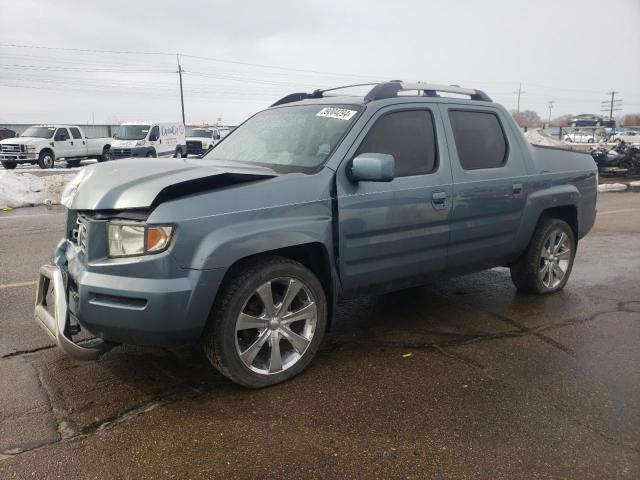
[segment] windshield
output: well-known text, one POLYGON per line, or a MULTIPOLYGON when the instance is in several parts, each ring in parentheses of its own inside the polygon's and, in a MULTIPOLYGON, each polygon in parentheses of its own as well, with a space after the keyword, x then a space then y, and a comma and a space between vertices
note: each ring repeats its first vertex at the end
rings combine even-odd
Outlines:
POLYGON ((190 136, 195 137, 207 138, 211 138, 213 137, 213 133, 211 130, 199 129, 193 129, 190 136))
POLYGON ((52 137, 55 131, 55 127, 28 127, 21 136, 23 137, 27 137, 42 138, 47 139, 52 137))
POLYGON ((236 129, 228 136, 214 147, 204 158, 212 160, 220 160, 246 162, 266 165, 276 170, 303 171, 317 167, 323 163, 349 127, 354 121, 361 107, 350 105, 306 105, 277 108, 263 111, 257 114, 236 129))
POLYGON ((113 138, 120 140, 138 140, 145 139, 149 131, 150 127, 149 125, 121 125, 117 130, 113 138))

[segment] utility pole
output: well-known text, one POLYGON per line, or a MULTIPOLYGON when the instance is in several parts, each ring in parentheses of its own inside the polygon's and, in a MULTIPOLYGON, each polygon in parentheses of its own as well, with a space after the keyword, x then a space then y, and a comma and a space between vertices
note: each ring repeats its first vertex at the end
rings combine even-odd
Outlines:
POLYGON ((178 69, 177 73, 179 74, 180 92, 182 115, 183 126, 184 125, 186 125, 184 107, 183 86, 182 77, 182 73, 183 71, 181 67, 178 54, 176 54, 178 69))
POLYGON ((517 94, 517 112, 520 112, 520 105, 521 95, 526 93, 528 92, 523 91, 522 88, 522 84, 520 83, 517 91, 516 91, 512 93, 517 94))
POLYGON ((550 127, 551 117, 551 113, 554 106, 555 101, 552 100, 548 102, 549 115, 548 118, 548 124, 550 127))
POLYGON ((621 106, 622 100, 620 99, 615 99, 616 94, 621 93, 616 91, 605 92, 609 96, 610 94, 610 100, 605 101, 601 102, 601 112, 605 113, 609 110, 609 119, 612 120, 613 118, 613 112, 616 111, 622 110, 621 106))

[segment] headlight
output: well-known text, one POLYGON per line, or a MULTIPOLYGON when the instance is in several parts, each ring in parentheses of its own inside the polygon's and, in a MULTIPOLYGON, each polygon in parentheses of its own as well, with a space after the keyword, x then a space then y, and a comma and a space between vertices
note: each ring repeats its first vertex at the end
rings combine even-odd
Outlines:
POLYGON ((175 229, 173 225, 148 225, 142 222, 118 222, 114 221, 109 223, 108 228, 108 253, 110 257, 120 257, 144 255, 158 253, 164 251, 169 246, 173 233, 175 229))
POLYGON ((29 153, 35 153, 36 151, 36 146, 34 145, 27 145, 26 150, 29 153))
POLYGON ((136 146, 140 146, 145 145, 146 141, 147 140, 141 139, 143 140, 139 140, 136 142, 136 146))

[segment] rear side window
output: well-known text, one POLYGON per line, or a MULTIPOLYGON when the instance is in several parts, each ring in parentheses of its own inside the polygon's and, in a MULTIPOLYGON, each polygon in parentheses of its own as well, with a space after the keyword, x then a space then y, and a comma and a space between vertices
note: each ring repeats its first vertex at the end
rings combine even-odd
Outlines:
POLYGON ((356 155, 364 153, 378 153, 394 155, 395 163, 395 176, 399 177, 426 174, 434 171, 437 167, 437 158, 435 134, 431 112, 424 110, 413 110, 388 113, 379 118, 367 134, 357 151, 356 155))
POLYGON ((507 145, 503 130, 496 115, 488 112, 451 110, 449 115, 459 160, 463 169, 470 170, 502 167, 506 163, 507 145))
POLYGON ((71 127, 73 128, 70 128, 71 133, 74 139, 81 139, 82 137, 82 136, 78 128, 71 127))

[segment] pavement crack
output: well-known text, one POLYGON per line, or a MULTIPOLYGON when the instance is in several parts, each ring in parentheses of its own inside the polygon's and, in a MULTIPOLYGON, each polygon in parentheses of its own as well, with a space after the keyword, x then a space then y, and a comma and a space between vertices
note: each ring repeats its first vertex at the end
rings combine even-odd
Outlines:
POLYGON ((493 312, 488 312, 493 316, 508 324, 517 328, 523 332, 530 333, 551 346, 560 350, 574 358, 576 357, 576 353, 569 347, 541 333, 540 329, 535 327, 533 328, 529 328, 507 316, 493 312))
POLYGON ((52 344, 45 346, 32 348, 30 349, 23 349, 14 351, 0 356, 0 359, 10 358, 14 357, 33 353, 41 351, 48 350, 52 349, 56 347, 56 345, 52 344))
MULTIPOLYGON (((127 409, 107 419, 87 425, 78 429, 73 423, 62 420, 58 420, 58 437, 56 440, 36 445, 31 448, 27 448, 13 451, 11 450, 0 452, 0 461, 6 460, 28 452, 38 450, 67 441, 90 437, 100 432, 109 430, 117 426, 161 407, 178 401, 194 399, 206 393, 208 389, 204 389, 192 386, 180 389, 175 389, 156 396, 140 404, 127 409)), ((45 392, 50 395, 41 378, 40 380, 45 392)), ((53 405, 50 409, 54 410, 53 405)))
POLYGON ((202 395, 204 391, 195 387, 188 387, 181 389, 175 389, 157 396, 145 402, 125 410, 114 416, 104 420, 90 424, 78 430, 72 437, 86 437, 112 428, 127 421, 166 405, 179 401, 192 399, 202 395))
POLYGON ((478 362, 465 355, 458 353, 451 352, 450 350, 446 349, 434 344, 433 348, 440 353, 445 356, 462 362, 472 367, 484 370, 486 367, 478 362))

